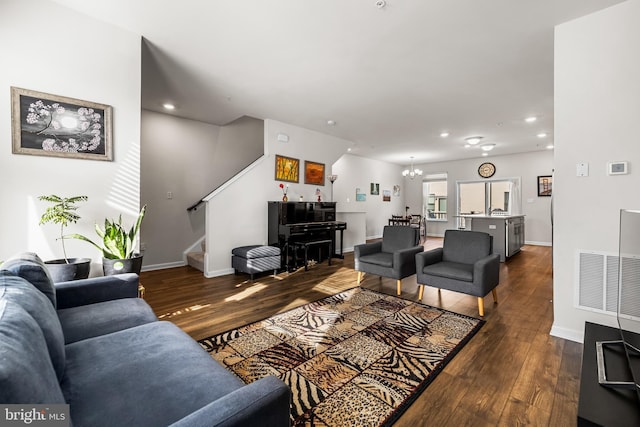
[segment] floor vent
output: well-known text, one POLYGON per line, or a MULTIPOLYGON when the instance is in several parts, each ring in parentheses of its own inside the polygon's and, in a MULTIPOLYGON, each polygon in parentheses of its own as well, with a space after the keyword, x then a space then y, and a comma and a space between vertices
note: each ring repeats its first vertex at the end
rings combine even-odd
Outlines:
MULTIPOLYGON (((617 311, 618 291, 619 257, 606 253, 590 251, 578 251, 578 284, 576 294, 576 303, 579 308, 615 315, 617 311)), ((630 301, 640 301, 640 259, 636 257, 623 257, 622 273, 624 278, 621 312, 630 316, 640 317, 640 307, 630 301)))

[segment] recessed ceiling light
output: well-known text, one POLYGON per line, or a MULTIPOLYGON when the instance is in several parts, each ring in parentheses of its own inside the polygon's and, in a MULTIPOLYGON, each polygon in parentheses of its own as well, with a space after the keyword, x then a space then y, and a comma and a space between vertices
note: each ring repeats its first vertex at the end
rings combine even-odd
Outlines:
POLYGON ((552 144, 550 144, 546 146, 546 148, 552 150, 550 149, 554 149, 554 145, 552 144))
POLYGON ((486 144, 479 147, 484 151, 490 151, 495 148, 495 145, 497 144, 486 144))
POLYGON ((449 132, 442 132, 440 135, 440 137, 445 138, 449 136, 449 132))
POLYGON ((538 138, 543 138, 547 137, 547 133, 543 132, 539 133, 537 135, 538 138))
POLYGON ((349 152, 353 151, 351 150, 353 149, 349 147, 347 150, 349 152))
POLYGON ((483 138, 482 136, 472 136, 474 137, 469 137, 465 138, 465 140, 468 144, 473 145, 475 145, 479 143, 483 138))
POLYGON ((525 122, 530 123, 532 123, 536 121, 537 119, 538 118, 534 116, 530 116, 530 117, 525 118, 525 122))
POLYGON ((464 148, 470 148, 471 146, 472 145, 466 144, 465 144, 464 148))
POLYGON ((336 121, 332 120, 327 120, 327 125, 330 126, 334 126, 336 125, 336 121))
POLYGON ((168 110, 173 110, 175 109, 175 105, 174 105, 170 103, 165 103, 164 102, 163 107, 168 110))
POLYGON ((482 155, 483 156, 488 156, 488 153, 487 152, 483 152, 482 155))

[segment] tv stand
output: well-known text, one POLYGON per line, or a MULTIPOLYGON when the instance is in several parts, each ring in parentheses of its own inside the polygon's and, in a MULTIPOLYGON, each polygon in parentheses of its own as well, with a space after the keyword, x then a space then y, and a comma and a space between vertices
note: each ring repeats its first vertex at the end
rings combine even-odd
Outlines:
MULTIPOLYGON (((640 406, 636 392, 632 389, 614 388, 605 387, 599 384, 596 351, 596 341, 612 341, 621 339, 619 329, 588 322, 586 321, 584 341, 577 423, 578 426, 622 426, 636 427, 640 425, 640 406)), ((606 350, 606 364, 607 376, 613 380, 622 381, 627 381, 631 380, 626 358, 622 346, 613 346, 606 350)))

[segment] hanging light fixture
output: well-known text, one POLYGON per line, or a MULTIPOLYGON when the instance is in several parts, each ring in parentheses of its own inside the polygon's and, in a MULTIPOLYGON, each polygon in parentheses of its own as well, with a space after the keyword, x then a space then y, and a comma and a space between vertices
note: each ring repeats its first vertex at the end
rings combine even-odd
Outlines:
POLYGON ((402 173, 403 176, 406 177, 408 176, 410 179, 414 179, 416 175, 417 176, 421 176, 423 172, 421 169, 414 168, 413 159, 415 158, 412 156, 410 158, 411 160, 411 164, 410 169, 405 169, 402 173))

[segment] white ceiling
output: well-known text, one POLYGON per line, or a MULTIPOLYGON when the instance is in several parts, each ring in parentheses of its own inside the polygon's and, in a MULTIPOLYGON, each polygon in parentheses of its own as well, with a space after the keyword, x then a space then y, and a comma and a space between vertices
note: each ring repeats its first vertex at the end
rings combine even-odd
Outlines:
POLYGON ((143 45, 142 107, 161 112, 163 102, 173 102, 178 108, 171 114, 220 125, 244 115, 277 120, 347 139, 353 154, 406 165, 412 155, 417 163, 480 157, 479 148, 464 148, 464 137, 484 135, 483 143, 497 144, 489 156, 540 150, 553 141, 553 26, 623 1, 619 0, 386 0, 385 8, 378 8, 375 0, 54 0, 59 3, 142 35, 146 39, 143 45), (523 122, 531 114, 540 117, 533 125, 523 122), (539 132, 549 133, 548 139, 537 138, 539 132), (443 130, 451 133, 446 139, 439 136, 443 130), (336 126, 327 126, 327 120, 335 120, 336 126))

